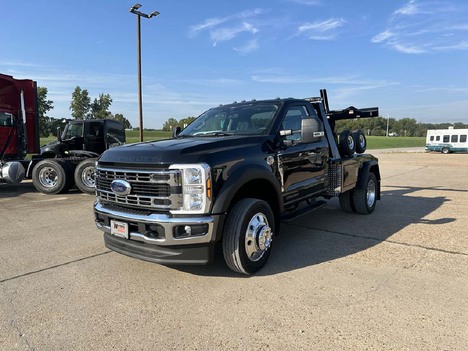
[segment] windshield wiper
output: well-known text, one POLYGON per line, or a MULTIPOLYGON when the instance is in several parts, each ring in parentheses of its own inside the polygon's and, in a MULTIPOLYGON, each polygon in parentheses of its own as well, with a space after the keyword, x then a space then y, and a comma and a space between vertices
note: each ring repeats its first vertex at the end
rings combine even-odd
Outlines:
POLYGON ((234 133, 220 132, 211 132, 213 133, 209 133, 201 135, 200 136, 207 137, 216 136, 214 137, 221 136, 230 136, 234 135, 234 133))

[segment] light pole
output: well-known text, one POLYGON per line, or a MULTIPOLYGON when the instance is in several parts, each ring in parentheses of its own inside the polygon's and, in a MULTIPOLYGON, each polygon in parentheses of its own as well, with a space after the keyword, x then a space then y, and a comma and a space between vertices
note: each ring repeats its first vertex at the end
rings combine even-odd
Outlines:
POLYGON ((141 13, 143 12, 138 11, 142 5, 140 4, 135 4, 130 8, 130 12, 137 15, 137 51, 138 55, 137 59, 138 65, 138 85, 139 107, 139 137, 140 141, 143 141, 143 118, 142 95, 142 91, 141 70, 141 29, 140 18, 143 17, 149 19, 156 16, 160 14, 158 11, 154 11, 149 14, 141 13))
POLYGON ((390 136, 389 135, 389 113, 387 113, 387 124, 386 133, 386 137, 390 136))

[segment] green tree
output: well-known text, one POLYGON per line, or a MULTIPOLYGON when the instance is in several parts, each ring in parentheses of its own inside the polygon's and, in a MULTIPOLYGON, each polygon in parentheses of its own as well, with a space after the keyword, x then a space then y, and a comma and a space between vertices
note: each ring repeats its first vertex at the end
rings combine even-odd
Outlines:
POLYGON ((86 89, 82 90, 78 85, 72 94, 72 100, 69 109, 72 111, 71 114, 76 120, 83 120, 88 117, 91 106, 91 100, 88 92, 86 89))
POLYGON ((174 118, 170 118, 164 123, 163 127, 163 131, 172 131, 172 129, 178 126, 179 126, 179 122, 175 119, 174 118))
POLYGON ((189 124, 193 122, 196 118, 197 117, 187 117, 178 121, 174 118, 169 118, 164 124, 162 130, 165 131, 171 131, 176 127, 184 128, 189 124))
POLYGON ((49 122, 52 119, 46 114, 53 109, 53 101, 47 99, 48 88, 44 87, 37 87, 38 112, 39 122, 39 133, 41 137, 48 137, 51 132, 49 122))
POLYGON ((89 118, 94 119, 101 119, 112 118, 112 114, 109 110, 110 106, 111 105, 113 101, 110 95, 108 94, 104 94, 100 93, 99 98, 94 99, 93 103, 91 103, 90 108, 89 118))
POLYGON ((128 119, 127 119, 122 115, 124 114, 115 114, 114 117, 114 119, 123 123, 126 130, 127 129, 132 129, 132 126, 128 119))
POLYGON ((181 119, 179 122, 179 126, 182 128, 184 128, 191 123, 197 118, 195 117, 188 117, 181 119))

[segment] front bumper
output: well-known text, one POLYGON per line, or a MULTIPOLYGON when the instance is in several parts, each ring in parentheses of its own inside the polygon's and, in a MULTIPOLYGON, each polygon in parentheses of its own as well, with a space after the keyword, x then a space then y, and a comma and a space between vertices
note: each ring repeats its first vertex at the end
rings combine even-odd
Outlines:
POLYGON ((131 210, 114 206, 109 206, 96 201, 94 205, 95 223, 97 228, 104 232, 105 243, 108 248, 114 251, 133 257, 149 261, 165 264, 206 264, 211 261, 217 227, 221 216, 172 217, 165 214, 158 214, 147 211, 131 210), (111 234, 111 219, 128 224, 128 239, 115 236, 111 234), (186 233, 187 226, 191 229, 192 233, 186 233))

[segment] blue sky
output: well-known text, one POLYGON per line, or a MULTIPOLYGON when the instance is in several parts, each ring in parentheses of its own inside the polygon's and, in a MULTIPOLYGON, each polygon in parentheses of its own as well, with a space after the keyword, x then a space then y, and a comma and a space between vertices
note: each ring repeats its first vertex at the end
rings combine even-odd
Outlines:
MULTIPOLYGON (((198 115, 210 107, 234 101, 282 97, 301 97, 317 96, 321 88, 327 88, 331 108, 379 106, 381 115, 399 119, 409 117, 421 122, 468 122, 468 2, 464 0, 431 1, 415 0, 374 1, 368 0, 212 0, 204 1, 182 0, 139 0, 142 12, 160 11, 160 16, 141 20, 144 128, 160 128, 169 117, 178 119, 198 115)), ((115 0, 69 0, 0 0, 2 15, 0 73, 37 80, 38 85, 48 87, 48 98, 54 101, 54 108, 48 115, 57 118, 69 118, 71 94, 76 86, 87 89, 93 99, 101 93, 110 94, 113 99, 111 113, 122 113, 136 127, 138 123, 136 16, 128 11, 135 1, 115 0)))

